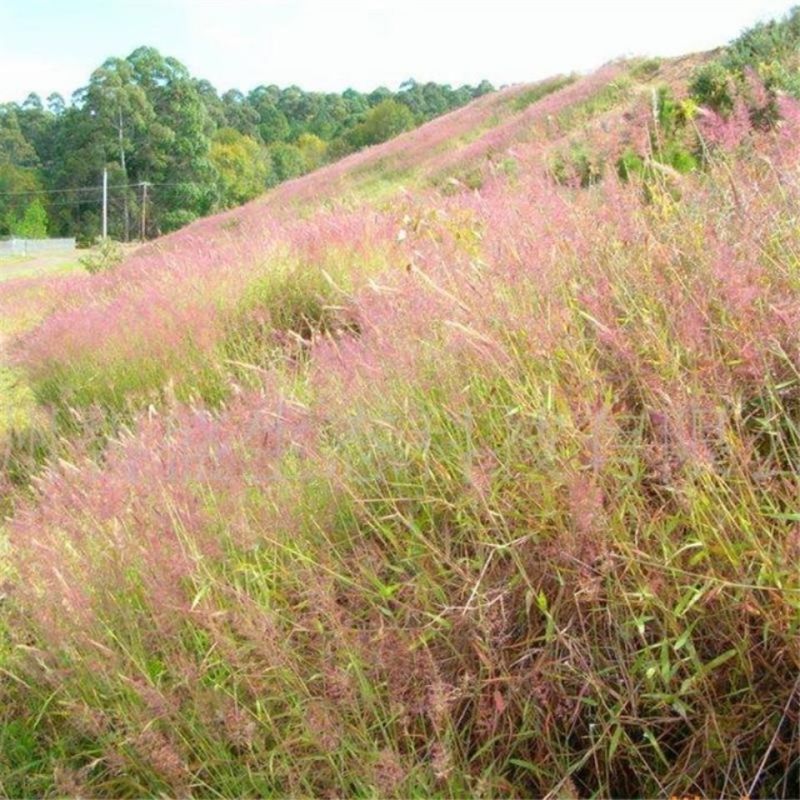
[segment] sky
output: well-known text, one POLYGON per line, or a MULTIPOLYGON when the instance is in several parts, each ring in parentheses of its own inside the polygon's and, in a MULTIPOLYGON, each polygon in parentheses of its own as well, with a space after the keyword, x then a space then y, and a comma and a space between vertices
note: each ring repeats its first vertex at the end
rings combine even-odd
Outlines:
POLYGON ((183 62, 196 77, 209 79, 220 92, 234 87, 246 91, 260 84, 296 85, 316 91, 371 90, 382 84, 394 90, 407 78, 460 85, 488 79, 496 85, 537 80, 561 72, 588 71, 613 58, 629 55, 675 55, 722 46, 755 22, 784 14, 793 0, 595 0, 358 0, 96 0, 0 0, 0 102, 21 101, 33 90, 44 97, 55 91, 68 98, 108 56, 126 56, 139 45, 151 45, 183 62))

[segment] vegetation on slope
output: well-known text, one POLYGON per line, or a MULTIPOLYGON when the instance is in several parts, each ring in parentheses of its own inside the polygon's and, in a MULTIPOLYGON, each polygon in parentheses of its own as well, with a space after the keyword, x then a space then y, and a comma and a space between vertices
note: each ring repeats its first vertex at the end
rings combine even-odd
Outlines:
MULTIPOLYGON (((759 24, 744 33, 722 52, 721 56, 698 70, 692 82, 692 92, 699 102, 715 111, 728 115, 734 111, 738 95, 757 96, 765 89, 769 92, 783 91, 796 98, 800 96, 800 80, 798 76, 798 49, 800 45, 800 7, 793 9, 782 19, 759 24)), ((774 121, 774 117, 761 116, 754 120, 765 124, 774 121)))
POLYGON ((776 89, 763 88, 780 115, 767 127, 754 115, 697 110, 689 100, 684 62, 614 64, 585 79, 501 91, 381 146, 284 185, 238 211, 200 221, 101 274, 0 286, 0 304, 42 319, 12 347, 45 419, 51 456, 31 487, 15 495, 0 681, 0 791, 8 795, 511 796, 796 796, 800 790, 798 430, 800 287, 798 106, 776 89))

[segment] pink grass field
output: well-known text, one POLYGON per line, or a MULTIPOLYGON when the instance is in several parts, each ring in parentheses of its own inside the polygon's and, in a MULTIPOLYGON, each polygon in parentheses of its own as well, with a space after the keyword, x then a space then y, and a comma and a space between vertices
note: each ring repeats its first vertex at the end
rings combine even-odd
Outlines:
POLYGON ((624 61, 576 79, 526 105, 520 100, 536 87, 510 87, 392 140, 283 185, 258 200, 145 245, 111 272, 0 283, 0 310, 28 322, 5 346, 7 362, 24 375, 38 404, 39 461, 9 443, 7 465, 26 462, 25 481, 6 468, 8 560, 0 654, 0 792, 105 797, 164 796, 476 797, 793 796, 800 762, 800 508, 800 232, 799 113, 795 102, 781 97, 779 124, 755 131, 740 108, 727 121, 701 109, 686 132, 706 148, 704 166, 684 175, 666 169, 625 183, 613 166, 627 148, 645 148, 652 135, 651 88, 665 84, 684 99, 687 62, 676 61, 645 81, 624 61), (554 163, 580 146, 602 167, 602 179, 582 189, 578 169, 555 181, 554 163))

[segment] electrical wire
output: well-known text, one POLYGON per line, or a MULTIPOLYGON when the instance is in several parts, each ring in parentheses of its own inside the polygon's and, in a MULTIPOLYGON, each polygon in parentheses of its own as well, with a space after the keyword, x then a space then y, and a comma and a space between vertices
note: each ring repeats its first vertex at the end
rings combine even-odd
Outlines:
MULTIPOLYGON (((52 194, 76 192, 102 191, 102 186, 92 186, 43 190, 35 190, 11 192, 0 192, 0 196, 10 197, 15 196, 47 195, 52 194)), ((198 182, 192 181, 170 182, 155 182, 141 181, 136 183, 109 185, 106 189, 111 190, 134 188, 141 188, 146 185, 149 187, 182 186, 195 186, 202 185, 198 182)))

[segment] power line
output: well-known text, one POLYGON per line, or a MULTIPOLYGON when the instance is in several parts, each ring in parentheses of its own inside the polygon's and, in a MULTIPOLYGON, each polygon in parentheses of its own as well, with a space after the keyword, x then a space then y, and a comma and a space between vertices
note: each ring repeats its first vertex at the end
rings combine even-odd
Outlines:
MULTIPOLYGON (((100 191, 102 186, 88 186, 86 187, 78 187, 61 189, 39 190, 12 192, 0 192, 0 196, 14 196, 45 195, 61 193, 82 192, 100 191)), ((117 189, 139 187, 140 183, 110 186, 109 189, 117 189)))
MULTIPOLYGON (((0 196, 23 196, 77 192, 101 191, 102 186, 87 186, 61 189, 37 190, 10 192, 0 192, 0 196)), ((190 186, 202 185, 194 181, 166 182, 157 182, 141 181, 135 183, 112 185, 108 186, 108 190, 135 188, 142 188, 145 184, 149 187, 190 186)))
MULTIPOLYGON (((178 182, 142 182, 143 183, 147 183, 148 187, 152 187, 154 186, 158 187, 169 186, 193 186, 204 185, 199 182, 195 181, 180 181, 178 182)), ((138 186, 143 185, 141 184, 135 184, 138 186)))
POLYGON ((81 207, 85 208, 88 206, 94 205, 99 201, 95 200, 92 201, 84 199, 82 200, 72 200, 52 202, 48 204, 48 208, 69 207, 81 207))
POLYGON ((37 190, 10 192, 0 192, 0 196, 22 196, 48 194, 93 191, 98 189, 99 187, 94 186, 92 187, 80 187, 65 189, 37 190))

